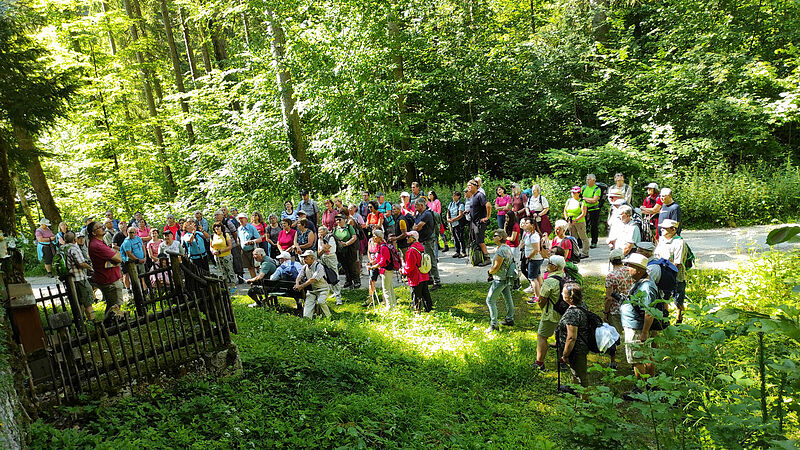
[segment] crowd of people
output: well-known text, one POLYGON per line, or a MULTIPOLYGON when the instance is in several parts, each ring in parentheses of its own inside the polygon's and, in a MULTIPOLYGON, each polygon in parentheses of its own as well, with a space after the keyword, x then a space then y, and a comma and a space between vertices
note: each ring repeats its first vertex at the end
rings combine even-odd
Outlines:
POLYGON ((501 326, 514 326, 515 310, 511 291, 524 288, 528 304, 541 306, 535 368, 543 371, 549 338, 556 334, 560 358, 572 369, 576 382, 586 384, 586 360, 590 313, 583 300, 579 262, 598 250, 600 214, 608 201, 608 236, 601 252, 609 261, 603 317, 624 338, 626 358, 639 375, 652 374, 653 367, 643 363, 641 344, 657 332, 653 324, 659 322, 648 306, 662 299, 672 299, 678 310, 676 321, 681 322, 685 296, 686 247, 681 234, 681 212, 669 189, 649 183, 641 206, 632 205, 633 190, 618 173, 609 187, 598 183, 594 174, 588 174, 584 185, 573 187, 562 209, 553 208, 538 184, 524 190, 518 183, 496 187, 494 201, 489 201, 480 178, 469 179, 463 192, 456 190, 445 206, 433 190, 423 194, 416 182, 391 203, 382 192, 363 192, 360 203, 345 204, 340 198, 324 199, 321 206, 303 189, 299 203, 285 201, 283 211, 265 216, 256 210, 248 214, 224 206, 213 212, 210 222, 200 210, 187 217, 166 216, 164 225, 151 226, 139 211, 129 220, 119 220, 108 210, 102 218, 86 217, 77 233, 61 222, 54 234, 47 219, 42 219, 36 233, 38 255, 51 277, 53 256, 64 246, 81 303, 91 318, 94 287, 104 294, 107 319, 119 314, 124 291, 132 289, 130 271, 135 269, 144 291, 150 284, 143 274, 162 265, 166 256, 179 256, 205 272, 213 267, 234 292, 238 284, 251 284, 248 294, 258 302, 264 280, 294 281, 294 288, 305 293, 304 317, 312 318, 317 310, 330 317, 327 299, 332 295, 338 305, 343 303, 342 289, 360 289, 363 274, 370 280, 366 307, 380 289, 386 309, 397 307, 393 279, 407 283, 412 293, 412 304, 420 310, 431 311, 434 306, 430 292, 442 287, 438 266, 440 252, 454 251, 453 258, 469 258, 474 266, 487 266, 491 284, 486 300, 490 318, 488 333, 498 332, 501 326), (675 288, 661 286, 662 271, 676 269, 675 288), (491 257, 486 242, 487 227, 494 216, 499 227, 489 233, 496 249, 491 257), (497 297, 503 296, 506 306, 506 318, 498 323, 497 297), (339 283, 329 283, 328 270, 341 274, 339 283))

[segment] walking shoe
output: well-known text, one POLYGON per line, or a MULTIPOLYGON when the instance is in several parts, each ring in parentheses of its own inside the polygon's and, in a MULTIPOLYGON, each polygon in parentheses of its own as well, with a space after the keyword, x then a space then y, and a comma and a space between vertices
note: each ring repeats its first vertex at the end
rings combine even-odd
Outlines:
POLYGON ((539 297, 535 296, 532 297, 525 301, 529 305, 537 305, 539 297))
POLYGON ((545 366, 543 362, 535 361, 533 365, 532 366, 532 370, 533 368, 534 372, 544 372, 546 371, 545 366))
POLYGON ((524 289, 524 292, 530 294, 535 292, 535 290, 533 286, 529 286, 528 288, 524 289))
POLYGON ((440 283, 436 283, 431 286, 430 291, 435 291, 442 288, 442 284, 440 283))
POLYGON ((343 301, 340 299, 336 301, 336 305, 343 305, 343 301))
POLYGON ((230 288, 229 292, 232 296, 233 295, 236 293, 236 289, 237 288, 234 287, 230 288))
POLYGON ((591 249, 597 248, 597 243, 592 243, 590 246, 591 249))
POLYGON ((510 320, 504 319, 500 324, 500 325, 507 326, 514 326, 515 324, 514 320, 510 320))
POLYGON ((494 325, 490 325, 485 331, 486 334, 491 334, 495 332, 499 332, 500 330, 498 326, 494 325))

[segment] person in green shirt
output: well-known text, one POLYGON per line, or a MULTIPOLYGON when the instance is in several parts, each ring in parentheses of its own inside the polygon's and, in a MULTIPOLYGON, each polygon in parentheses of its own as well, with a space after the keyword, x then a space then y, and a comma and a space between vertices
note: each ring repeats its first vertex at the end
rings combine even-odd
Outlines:
POLYGON ((539 304, 543 311, 540 320, 537 333, 537 356, 534 368, 541 371, 545 370, 544 361, 549 347, 548 342, 549 337, 553 336, 562 316, 555 310, 554 305, 558 302, 561 291, 561 286, 564 279, 564 269, 566 262, 563 256, 553 255, 549 257, 547 269, 548 277, 544 280, 541 290, 541 294, 539 298, 539 304))
MULTIPOLYGON (((582 253, 581 257, 585 258, 589 256, 589 240, 586 233, 586 217, 588 213, 588 208, 586 203, 581 197, 581 188, 574 186, 571 190, 571 196, 565 203, 563 214, 565 219, 569 224, 569 229, 570 235, 577 238, 580 242, 582 249, 582 253)), ((573 249, 575 252, 577 249, 573 249)))
POLYGON ((586 178, 586 184, 581 189, 581 196, 587 207, 587 211, 588 231, 591 236, 591 243, 590 248, 596 248, 598 240, 599 234, 598 228, 601 205, 600 204, 600 199, 602 192, 600 187, 596 185, 596 176, 593 174, 588 174, 586 178))
POLYGON ((252 287, 248 290, 247 295, 256 302, 258 306, 262 306, 261 298, 264 294, 264 289, 260 282, 263 280, 269 280, 271 276, 277 269, 277 264, 273 259, 267 256, 265 250, 259 247, 253 250, 253 256, 256 263, 260 264, 258 274, 252 278, 246 280, 252 287))

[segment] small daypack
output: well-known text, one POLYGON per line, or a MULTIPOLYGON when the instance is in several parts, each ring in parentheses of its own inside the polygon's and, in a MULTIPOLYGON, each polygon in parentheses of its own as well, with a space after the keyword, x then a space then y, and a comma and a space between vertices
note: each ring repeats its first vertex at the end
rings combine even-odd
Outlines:
POLYGON ((392 245, 385 243, 383 245, 387 247, 389 251, 390 255, 390 260, 386 268, 384 269, 388 270, 393 270, 395 271, 401 269, 401 259, 399 254, 396 248, 392 245))
POLYGON ((337 271, 331 268, 324 264, 322 264, 324 269, 324 279, 329 285, 333 286, 339 283, 339 279, 337 271))
MULTIPOLYGON (((601 317, 591 311, 585 309, 583 310, 587 317, 588 326, 589 328, 588 339, 584 338, 588 347, 591 352, 601 354, 607 353, 619 343, 619 333, 610 325, 604 323, 601 317), (612 344, 602 351, 598 342, 603 340, 603 335, 612 331, 612 337, 614 332, 616 335, 616 339, 614 339, 612 344), (598 334, 600 334, 600 339, 598 339, 598 334)), ((581 336, 580 332, 578 335, 581 336)))
MULTIPOLYGON (((563 315, 570 306, 563 298, 563 287, 566 282, 563 277, 557 276, 552 276, 550 277, 559 281, 559 294, 558 299, 555 304, 552 305, 553 309, 560 314, 563 315)), ((551 303, 549 299, 542 296, 539 301, 540 306, 544 303, 548 304, 551 303)), ((547 306, 544 307, 547 308, 547 306)))
POLYGON ((72 244, 67 244, 58 249, 53 258, 52 265, 55 275, 59 277, 63 277, 69 275, 70 271, 70 265, 67 260, 68 258, 67 251, 72 244))
POLYGON ((421 258, 419 266, 418 265, 420 273, 426 274, 429 273, 432 267, 432 262, 429 254, 419 251, 417 248, 411 247, 420 254, 421 258))
POLYGON ((572 248, 569 255, 568 261, 576 264, 580 262, 581 258, 580 257, 581 252, 581 248, 576 238, 570 235, 566 235, 564 239, 568 240, 572 244, 572 248))
POLYGON ((648 266, 657 265, 661 268, 661 277, 657 285, 662 298, 666 300, 670 299, 674 294, 677 287, 677 279, 678 269, 673 263, 666 259, 662 258, 657 258, 647 263, 648 266))
POLYGON ((640 233, 640 238, 642 242, 647 241, 648 243, 652 241, 651 231, 651 227, 643 220, 640 214, 633 212, 631 218, 631 223, 635 225, 639 229, 640 233))
POLYGON ((675 239, 679 239, 683 241, 684 245, 684 251, 685 255, 684 264, 685 269, 690 269, 694 266, 696 258, 692 250, 686 241, 680 236, 675 235, 675 239))
POLYGON ((485 255, 484 254, 478 245, 472 245, 469 250, 470 252, 469 259, 472 266, 479 266, 484 263, 485 259, 485 255))

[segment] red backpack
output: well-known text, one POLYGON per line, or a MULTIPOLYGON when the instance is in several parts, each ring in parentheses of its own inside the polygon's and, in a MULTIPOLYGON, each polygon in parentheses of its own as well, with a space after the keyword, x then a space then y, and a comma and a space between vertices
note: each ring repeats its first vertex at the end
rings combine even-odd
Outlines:
POLYGON ((401 261, 400 256, 396 248, 392 245, 388 244, 384 242, 383 245, 387 247, 389 251, 390 255, 390 260, 385 269, 390 270, 399 270, 401 267, 401 261))

